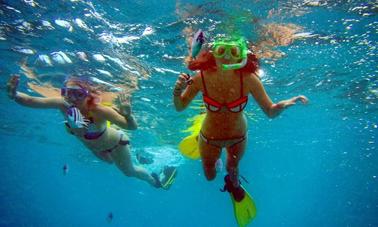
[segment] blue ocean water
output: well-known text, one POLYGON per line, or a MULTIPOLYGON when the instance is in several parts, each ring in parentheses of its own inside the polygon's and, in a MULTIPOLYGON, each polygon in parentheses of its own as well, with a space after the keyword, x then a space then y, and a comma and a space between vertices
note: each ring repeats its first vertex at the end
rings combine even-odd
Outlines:
POLYGON ((250 181, 245 186, 256 201, 258 214, 250 226, 378 226, 378 210, 377 101, 378 95, 377 64, 377 4, 373 1, 298 1, 224 1, 128 1, 76 0, 48 1, 36 0, 10 1, 0 1, 0 67, 2 90, 0 97, 0 136, 2 157, 0 163, 0 226, 236 226, 229 196, 218 191, 223 185, 224 169, 212 183, 205 180, 200 162, 184 159, 177 150, 177 144, 186 134, 181 132, 189 126, 187 119, 199 113, 195 108, 178 113, 174 111, 171 94, 178 72, 187 72, 182 58, 188 53, 182 29, 189 26, 201 28, 211 34, 234 31, 257 43, 261 37, 257 31, 262 25, 270 23, 299 25, 310 35, 275 49, 285 53, 284 57, 276 61, 261 60, 264 85, 271 98, 276 101, 300 94, 306 95, 310 100, 309 106, 296 105, 274 120, 269 120, 252 100, 248 105, 248 149, 240 165, 240 173, 250 181), (133 109, 140 126, 137 131, 130 132, 133 153, 141 151, 152 154, 156 162, 146 167, 154 171, 169 163, 179 166, 179 174, 170 191, 157 190, 142 182, 124 176, 113 166, 100 162, 79 142, 67 134, 62 124, 63 118, 58 111, 24 108, 9 100, 4 86, 11 73, 21 73, 20 90, 36 96, 26 83, 61 85, 67 74, 77 73, 96 78, 113 91, 117 91, 117 84, 126 84, 132 87, 138 81, 137 89, 133 92, 133 109), (51 67, 37 59, 41 55, 53 56, 58 51, 63 51, 72 62, 52 60, 51 67), (79 59, 76 52, 85 52, 89 62, 79 59), (280 12, 279 16, 267 17, 271 9, 280 12), (106 61, 95 60, 94 54, 101 54, 106 61), (66 176, 62 170, 64 165, 70 166, 66 176), (111 222, 106 219, 110 212, 114 216, 111 222), (35 72, 37 78, 30 78, 30 70, 35 72))

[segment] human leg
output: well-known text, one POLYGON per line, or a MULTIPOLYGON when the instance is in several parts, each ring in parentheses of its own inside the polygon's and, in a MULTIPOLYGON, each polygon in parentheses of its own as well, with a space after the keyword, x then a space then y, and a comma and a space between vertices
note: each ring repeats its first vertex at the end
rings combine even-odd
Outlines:
POLYGON ((201 155, 204 172, 206 177, 209 181, 214 179, 216 176, 216 170, 215 165, 221 154, 221 148, 217 146, 211 145, 205 142, 206 141, 202 138, 205 137, 202 135, 200 136, 199 137, 199 150, 201 155))
POLYGON ((111 154, 113 160, 117 167, 127 176, 131 177, 135 177, 141 180, 145 181, 151 185, 156 187, 157 183, 156 181, 147 170, 142 167, 134 165, 132 162, 130 151, 128 146, 127 145, 125 146, 119 146, 112 151, 111 154))
POLYGON ((238 143, 232 145, 226 148, 227 150, 227 161, 226 168, 228 173, 230 177, 230 179, 234 186, 237 187, 239 186, 239 170, 238 165, 239 167, 239 162, 241 159, 245 151, 246 145, 246 139, 238 143))

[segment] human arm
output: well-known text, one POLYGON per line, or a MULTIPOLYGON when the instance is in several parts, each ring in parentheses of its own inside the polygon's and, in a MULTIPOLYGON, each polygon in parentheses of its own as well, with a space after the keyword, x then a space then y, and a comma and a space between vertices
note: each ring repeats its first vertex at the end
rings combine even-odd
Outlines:
POLYGON ((30 96, 24 93, 18 92, 17 89, 19 82, 19 76, 17 75, 12 75, 7 83, 7 88, 8 96, 9 98, 14 100, 21 105, 34 108, 53 108, 60 109, 64 106, 64 102, 62 98, 58 97, 45 98, 43 97, 36 97, 30 96))
POLYGON ((93 114, 98 118, 104 119, 109 121, 119 126, 124 129, 133 130, 137 129, 137 124, 134 118, 131 113, 131 108, 129 104, 127 108, 124 106, 118 110, 106 106, 98 105, 94 110, 92 110, 93 114))
POLYGON ((253 74, 250 74, 252 75, 248 77, 248 86, 250 91, 257 102, 266 115, 270 118, 272 118, 276 117, 281 113, 287 108, 291 106, 296 104, 297 101, 301 101, 303 104, 307 104, 308 100, 306 96, 301 95, 293 97, 289 99, 280 101, 277 103, 273 103, 268 95, 265 90, 261 82, 257 76, 253 74))
POLYGON ((131 100, 129 95, 125 93, 121 93, 117 96, 116 100, 117 101, 119 110, 115 110, 120 114, 127 120, 128 124, 128 125, 127 129, 132 130, 134 130, 138 128, 137 123, 133 115, 132 116, 131 104, 131 100))
POLYGON ((175 85, 173 95, 173 100, 176 110, 177 111, 181 111, 185 109, 197 94, 199 92, 198 83, 199 78, 198 74, 195 76, 191 78, 188 74, 181 73, 178 78, 175 85))

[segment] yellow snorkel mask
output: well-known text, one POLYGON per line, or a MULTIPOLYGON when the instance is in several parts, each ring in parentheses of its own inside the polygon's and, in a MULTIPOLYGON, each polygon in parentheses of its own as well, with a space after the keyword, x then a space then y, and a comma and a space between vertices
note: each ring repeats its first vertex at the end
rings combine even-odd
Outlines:
POLYGON ((232 58, 233 59, 237 60, 241 60, 241 62, 240 63, 230 64, 223 64, 222 67, 225 70, 234 70, 242 68, 246 65, 247 61, 247 55, 248 51, 247 44, 244 38, 240 37, 242 38, 235 40, 220 39, 215 41, 214 42, 212 46, 212 52, 214 57, 217 58, 223 58, 226 54, 232 58))

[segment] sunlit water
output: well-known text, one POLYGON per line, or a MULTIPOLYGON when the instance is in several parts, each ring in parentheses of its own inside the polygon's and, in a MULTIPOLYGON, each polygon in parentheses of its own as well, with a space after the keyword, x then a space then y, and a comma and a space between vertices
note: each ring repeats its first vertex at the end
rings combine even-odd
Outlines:
POLYGON ((296 105, 276 119, 270 121, 252 100, 248 105, 248 149, 240 165, 240 172, 250 183, 245 185, 256 202, 259 214, 250 226, 378 226, 378 214, 377 99, 378 95, 377 70, 377 4, 372 1, 239 1, 236 5, 225 1, 203 2, 145 1, 4 1, 0 2, 0 61, 1 83, 5 83, 11 73, 27 74, 21 65, 25 64, 37 74, 37 79, 21 77, 20 90, 36 96, 27 86, 27 82, 42 84, 47 82, 59 88, 67 75, 74 73, 91 77, 110 91, 119 91, 117 85, 124 84, 132 88, 138 80, 138 88, 133 94, 133 109, 140 126, 137 131, 130 132, 133 152, 147 152, 154 156, 155 162, 146 168, 157 172, 165 164, 179 165, 179 175, 170 191, 157 190, 142 182, 125 177, 113 166, 100 162, 77 141, 66 133, 62 123, 63 118, 58 111, 23 108, 8 99, 2 85, 0 120, 1 157, 0 162, 0 226, 236 226, 229 196, 218 191, 223 185, 224 169, 214 182, 205 182, 200 162, 183 159, 177 151, 177 144, 186 134, 182 132, 188 125, 187 119, 199 112, 195 108, 176 114, 171 101, 172 88, 179 72, 188 72, 182 61, 188 50, 182 31, 187 26, 204 29, 210 36, 218 33, 237 32, 258 43, 259 39, 258 28, 267 23, 293 23, 302 27, 310 35, 287 46, 276 48, 286 55, 276 61, 262 60, 263 80, 267 91, 274 101, 300 94, 308 96, 311 103, 307 106, 296 105), (268 12, 273 9, 281 13, 268 18, 268 12), (68 175, 63 175, 62 168, 66 163, 69 167, 68 175), (110 211, 115 216, 110 223, 106 220, 110 211), (51 61, 43 61, 41 55, 48 56, 51 61), (188 18, 179 12, 188 12, 188 18))

